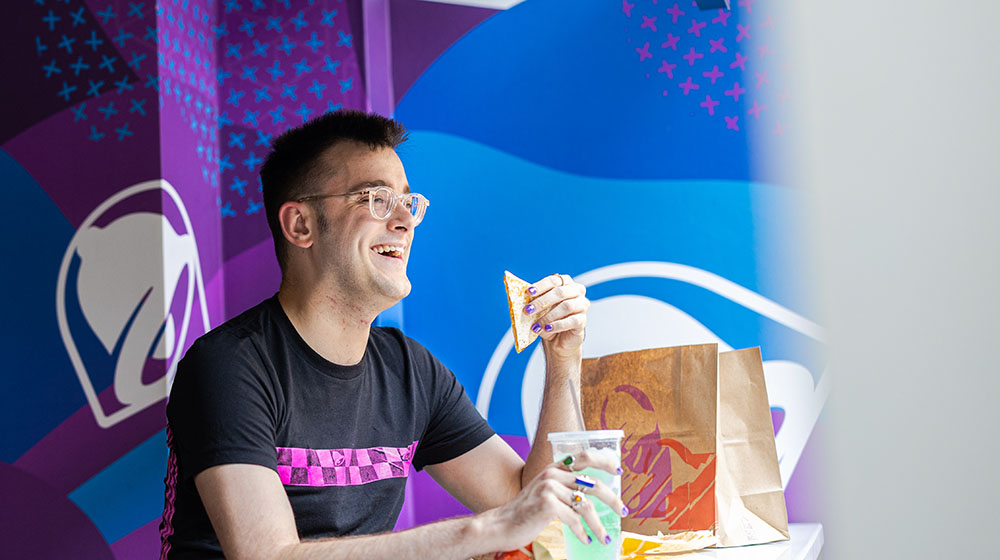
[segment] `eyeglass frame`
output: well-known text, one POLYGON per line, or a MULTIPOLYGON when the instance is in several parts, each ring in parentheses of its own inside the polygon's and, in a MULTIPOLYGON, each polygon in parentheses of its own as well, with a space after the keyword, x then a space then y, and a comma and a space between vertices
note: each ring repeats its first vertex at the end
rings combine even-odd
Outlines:
POLYGON ((385 185, 379 185, 352 192, 335 194, 318 194, 301 197, 293 201, 299 203, 337 197, 362 196, 369 195, 369 210, 372 217, 380 221, 388 220, 392 216, 397 204, 406 197, 417 197, 424 201, 423 210, 419 217, 411 215, 411 217, 418 218, 414 228, 422 222, 426 210, 430 205, 429 199, 423 195, 418 193, 394 193, 391 188, 385 185), (389 207, 384 217, 379 217, 374 210, 375 198, 371 195, 382 190, 388 191, 389 207))

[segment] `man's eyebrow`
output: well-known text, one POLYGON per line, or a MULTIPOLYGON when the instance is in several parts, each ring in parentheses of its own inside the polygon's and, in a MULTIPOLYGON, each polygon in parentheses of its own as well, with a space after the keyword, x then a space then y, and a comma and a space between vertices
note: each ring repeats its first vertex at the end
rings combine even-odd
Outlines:
MULTIPOLYGON (((365 181, 354 186, 347 190, 348 193, 359 192, 369 189, 384 186, 388 186, 387 182, 383 180, 372 180, 370 181, 365 181)), ((409 185, 405 185, 402 191, 407 194, 410 193, 410 189, 409 185)))

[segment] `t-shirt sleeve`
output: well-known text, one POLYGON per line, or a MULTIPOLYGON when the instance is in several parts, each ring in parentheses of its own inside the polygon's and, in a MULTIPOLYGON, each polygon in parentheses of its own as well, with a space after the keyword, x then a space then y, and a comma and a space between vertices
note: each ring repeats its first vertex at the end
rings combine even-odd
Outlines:
POLYGON ((222 334, 195 342, 180 362, 167 406, 168 427, 171 431, 173 449, 177 456, 181 474, 186 479, 214 466, 231 463, 257 464, 276 470, 275 428, 278 414, 273 383, 254 345, 248 340, 222 334))
POLYGON ((427 378, 431 387, 430 418, 413 460, 413 466, 420 471, 427 465, 442 463, 457 457, 476 447, 494 435, 494 431, 474 406, 463 387, 454 374, 424 348, 410 339, 409 343, 414 353, 418 367, 425 367, 428 371, 427 378))

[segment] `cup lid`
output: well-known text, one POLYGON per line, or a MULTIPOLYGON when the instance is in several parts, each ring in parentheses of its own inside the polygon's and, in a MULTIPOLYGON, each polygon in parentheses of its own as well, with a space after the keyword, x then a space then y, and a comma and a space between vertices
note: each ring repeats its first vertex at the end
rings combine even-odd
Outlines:
POLYGON ((620 439, 624 437, 624 430, 596 430, 569 432, 553 432, 549 433, 547 438, 549 442, 572 441, 610 439, 620 439))

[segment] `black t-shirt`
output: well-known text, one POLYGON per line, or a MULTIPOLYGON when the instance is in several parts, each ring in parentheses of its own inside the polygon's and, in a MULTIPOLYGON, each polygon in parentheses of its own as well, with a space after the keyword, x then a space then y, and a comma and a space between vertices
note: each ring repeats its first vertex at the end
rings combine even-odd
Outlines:
POLYGON ((277 470, 288 496, 301 539, 385 532, 393 528, 403 504, 405 482, 409 469, 447 461, 472 449, 495 434, 472 404, 456 377, 423 347, 394 328, 372 328, 365 354, 357 365, 341 366, 327 361, 308 346, 294 328, 274 296, 198 339, 180 362, 167 405, 169 455, 164 516, 161 525, 162 544, 168 558, 222 558, 220 547, 195 485, 193 476, 210 467, 230 463, 251 463, 277 470))

